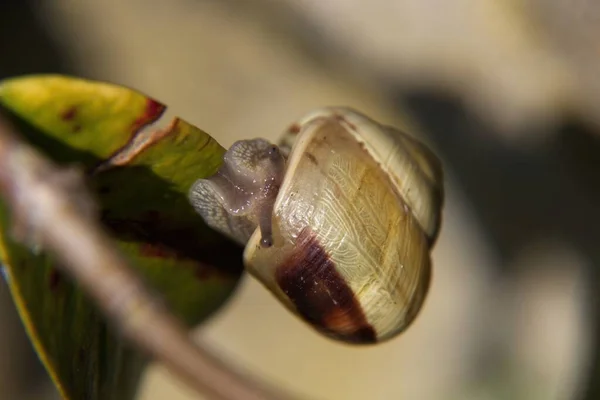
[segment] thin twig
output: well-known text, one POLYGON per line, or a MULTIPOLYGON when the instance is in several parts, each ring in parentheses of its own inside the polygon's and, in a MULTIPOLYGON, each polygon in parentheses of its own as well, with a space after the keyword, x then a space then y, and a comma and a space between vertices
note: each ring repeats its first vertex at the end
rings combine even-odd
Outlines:
POLYGON ((234 372, 215 357, 192 342, 184 325, 178 320, 160 303, 131 268, 117 249, 113 241, 103 229, 95 217, 93 201, 88 195, 81 179, 77 179, 72 170, 58 167, 22 141, 0 115, 0 193, 11 209, 16 234, 24 241, 34 242, 59 260, 58 264, 79 283, 114 326, 135 345, 161 362, 173 373, 201 393, 211 398, 226 400, 260 400, 276 398, 246 378, 234 372))

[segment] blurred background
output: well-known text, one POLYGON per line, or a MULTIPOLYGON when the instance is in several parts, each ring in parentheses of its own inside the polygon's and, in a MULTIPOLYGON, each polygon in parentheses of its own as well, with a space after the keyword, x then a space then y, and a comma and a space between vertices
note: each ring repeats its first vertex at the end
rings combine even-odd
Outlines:
MULTIPOLYGON (((442 231, 434 252, 434 276, 430 295, 417 321, 405 334, 390 343, 367 349, 347 348, 319 336, 282 308, 257 282, 246 277, 238 293, 220 313, 196 332, 228 361, 303 399, 329 400, 388 399, 454 400, 463 399, 600 400, 600 306, 598 302, 600 266, 600 38, 600 3, 583 0, 172 0, 88 0, 21 1, 0 0, 0 78, 31 73, 58 72, 122 84, 139 90, 167 104, 171 115, 178 115, 210 133, 226 148, 237 139, 261 136, 275 141, 288 124, 314 107, 348 104, 386 123, 406 128, 432 146, 444 161, 447 193, 442 231)), ((5 284, 0 283, 0 399, 58 399, 25 336, 5 284)), ((193 393, 173 380, 159 365, 147 372, 139 398, 145 400, 197 398, 193 393)))

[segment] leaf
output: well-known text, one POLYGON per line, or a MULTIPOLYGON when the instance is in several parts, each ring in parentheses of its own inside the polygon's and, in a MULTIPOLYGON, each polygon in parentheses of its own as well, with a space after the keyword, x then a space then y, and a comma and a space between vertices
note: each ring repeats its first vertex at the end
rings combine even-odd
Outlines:
MULTIPOLYGON (((114 237, 116 242, 150 285, 158 291, 175 313, 190 325, 198 325, 224 304, 236 287, 243 271, 241 249, 206 226, 187 201, 187 190, 196 179, 210 175, 218 169, 225 150, 206 133, 180 119, 175 119, 166 129, 140 130, 159 118, 166 108, 162 104, 130 89, 110 84, 54 75, 17 77, 0 83, 0 105, 27 141, 62 165, 77 164, 86 171, 90 189, 100 204, 102 221, 114 237)), ((15 242, 10 234, 10 216, 5 205, 0 202, 0 256, 7 269, 8 282, 23 322, 35 348, 63 397, 70 399, 130 399, 135 395, 140 377, 147 360, 119 338, 103 320, 102 316, 81 290, 60 273, 54 260, 15 242)))

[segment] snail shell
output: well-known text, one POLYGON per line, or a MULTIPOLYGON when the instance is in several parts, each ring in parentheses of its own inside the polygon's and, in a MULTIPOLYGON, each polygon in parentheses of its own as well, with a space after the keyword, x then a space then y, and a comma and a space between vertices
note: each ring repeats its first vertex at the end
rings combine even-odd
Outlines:
POLYGON ((263 139, 237 141, 226 153, 223 166, 213 177, 196 181, 190 191, 190 202, 209 225, 245 246, 244 261, 246 269, 277 297, 289 309, 326 336, 349 343, 373 343, 388 340, 407 328, 421 309, 428 290, 431 274, 430 251, 438 236, 443 198, 442 169, 439 160, 426 146, 403 132, 380 124, 352 109, 328 107, 310 113, 289 128, 278 147, 263 139))

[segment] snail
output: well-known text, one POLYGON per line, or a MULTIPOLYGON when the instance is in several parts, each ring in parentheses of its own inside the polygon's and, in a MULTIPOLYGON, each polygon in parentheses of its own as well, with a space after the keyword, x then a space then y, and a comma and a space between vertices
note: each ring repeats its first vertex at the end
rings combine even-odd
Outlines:
POLYGON ((225 154, 222 166, 212 177, 195 181, 189 192, 189 201, 208 225, 245 247, 243 256, 245 268, 294 313, 327 337, 351 344, 383 343, 407 329, 421 309, 428 292, 431 276, 430 252, 438 237, 443 199, 443 175, 440 161, 430 149, 413 137, 399 130, 381 124, 355 110, 344 107, 325 107, 311 112, 287 129, 278 146, 260 138, 235 142, 225 154))

